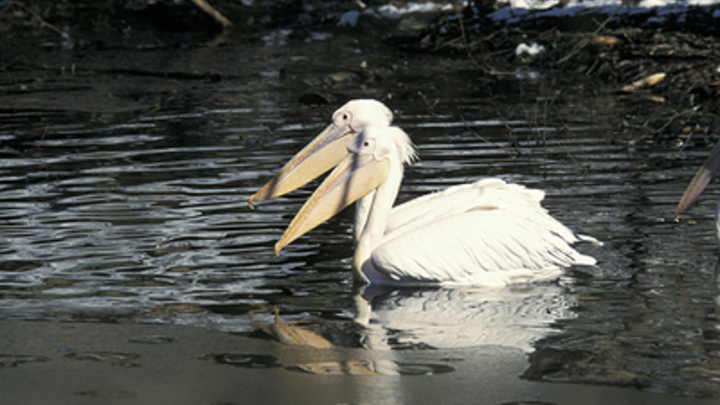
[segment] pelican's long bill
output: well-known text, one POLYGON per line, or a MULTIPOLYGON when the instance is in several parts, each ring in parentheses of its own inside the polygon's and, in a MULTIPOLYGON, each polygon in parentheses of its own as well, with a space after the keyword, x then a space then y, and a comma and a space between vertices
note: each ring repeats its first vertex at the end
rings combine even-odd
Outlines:
POLYGON ((281 238, 276 244, 274 250, 276 255, 286 246, 304 234, 313 229, 338 213, 351 204, 368 194, 384 182, 390 169, 390 162, 386 159, 377 160, 372 154, 348 154, 316 190, 299 211, 281 238))
POLYGON ((318 136, 299 152, 282 168, 280 172, 247 201, 251 209, 255 203, 261 201, 284 195, 308 183, 338 164, 347 153, 346 147, 354 137, 354 133, 348 125, 339 126, 333 123, 324 129, 318 136))
POLYGON ((676 209, 675 216, 676 218, 690 206, 702 192, 712 178, 714 174, 720 170, 720 143, 719 141, 708 158, 698 171, 692 181, 688 186, 676 209))

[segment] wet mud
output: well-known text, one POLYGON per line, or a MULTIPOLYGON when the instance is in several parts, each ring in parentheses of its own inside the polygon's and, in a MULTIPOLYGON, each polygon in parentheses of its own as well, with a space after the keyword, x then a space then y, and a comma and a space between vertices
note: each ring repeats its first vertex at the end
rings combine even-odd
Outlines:
POLYGON ((248 402, 265 404, 370 403, 433 403, 542 404, 569 405, 581 398, 621 404, 678 404, 707 405, 716 403, 712 400, 654 395, 626 388, 564 384, 553 385, 507 378, 522 371, 526 359, 520 351, 499 347, 488 347, 470 350, 396 352, 394 361, 379 359, 372 351, 338 349, 323 352, 310 349, 292 350, 267 342, 198 328, 160 325, 125 325, 94 323, 18 322, 0 320, 0 325, 6 331, 3 351, 30 351, 37 354, 17 357, 15 369, 0 371, 4 373, 0 383, 5 403, 15 405, 34 403, 81 404, 111 403, 144 404, 171 402, 181 404, 243 404, 248 402), (173 342, 160 345, 133 344, 135 336, 149 332, 173 337, 173 342), (78 357, 63 353, 88 344, 101 350, 78 357), (114 359, 131 354, 135 366, 104 361, 109 352, 114 359), (395 368, 395 376, 382 373, 395 368))

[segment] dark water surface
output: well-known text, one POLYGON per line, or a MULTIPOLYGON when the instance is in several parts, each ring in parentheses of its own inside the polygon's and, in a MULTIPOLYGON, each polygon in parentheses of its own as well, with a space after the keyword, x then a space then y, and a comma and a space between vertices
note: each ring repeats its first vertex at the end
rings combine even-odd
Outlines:
MULTIPOLYGON (((84 56, 63 49, 18 57, 0 78, 0 321, 15 332, 0 344, 0 381, 16 376, 31 379, 44 368, 76 360, 142 368, 143 361, 107 345, 66 342, 23 346, 25 321, 37 321, 28 333, 63 333, 62 328, 87 328, 87 323, 127 325, 134 343, 172 347, 177 336, 152 333, 157 324, 193 326, 225 338, 224 352, 198 346, 189 358, 213 367, 213 379, 240 368, 271 389, 272 382, 303 386, 296 375, 386 375, 394 379, 363 383, 394 393, 388 403, 418 403, 411 389, 423 384, 403 378, 450 378, 461 398, 481 397, 494 371, 476 372, 476 366, 492 357, 492 364, 503 364, 502 354, 511 347, 513 368, 496 367, 507 379, 601 384, 681 397, 720 397, 720 334, 717 313, 716 246, 712 219, 717 193, 712 188, 680 223, 672 220, 675 205, 708 151, 703 149, 670 150, 638 130, 622 127, 622 116, 631 112, 605 89, 554 89, 551 81, 525 82, 513 76, 487 78, 469 61, 405 55, 339 35, 312 35, 307 43, 288 42, 280 30, 256 47, 239 46, 103 51, 84 56), (396 123, 406 129, 419 148, 420 161, 407 169, 399 200, 492 175, 546 191, 545 208, 574 230, 597 237, 605 246, 580 246, 580 250, 599 259, 597 268, 568 270, 557 282, 497 289, 468 288, 353 292, 350 270, 352 217, 348 211, 274 256, 273 245, 313 187, 308 187, 250 211, 246 200, 288 159, 328 123, 330 114, 347 98, 382 98, 397 114, 396 123), (276 343, 299 332, 313 349, 276 343), (352 322, 358 310, 370 310, 370 324, 364 328, 352 322), (278 307, 281 320, 274 324, 272 306, 278 307), (327 105, 312 105, 305 100, 327 100, 327 105)), ((129 387, 70 391, 68 401, 106 396, 143 402, 142 389, 129 387)), ((336 402, 371 401, 388 396, 364 397, 337 380, 332 381, 336 402)), ((532 387, 518 394, 509 389, 489 402, 542 400, 532 387)), ((227 385, 242 384, 229 376, 227 385)))

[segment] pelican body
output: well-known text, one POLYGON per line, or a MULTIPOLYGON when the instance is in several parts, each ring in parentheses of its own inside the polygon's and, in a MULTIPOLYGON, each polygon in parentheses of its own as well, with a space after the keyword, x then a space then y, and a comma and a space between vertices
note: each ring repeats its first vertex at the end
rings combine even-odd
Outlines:
MULTIPOLYGON (((456 186, 393 207, 402 181, 404 165, 415 159, 415 149, 407 134, 400 128, 391 126, 379 103, 357 100, 335 112, 333 120, 342 111, 350 109, 353 116, 376 117, 379 125, 373 125, 373 120, 365 120, 362 130, 355 126, 343 156, 333 158, 336 166, 299 211, 275 247, 276 255, 288 244, 356 202, 355 228, 356 248, 352 266, 355 279, 364 283, 399 285, 477 285, 496 286, 554 278, 560 275, 563 268, 573 265, 595 265, 595 259, 577 252, 569 245, 583 240, 596 241, 592 238, 577 235, 549 215, 540 203, 544 197, 544 192, 506 183, 499 179, 484 179, 474 183, 456 186)), ((284 185, 287 178, 298 179, 303 176, 286 175, 284 168, 279 175, 255 196, 267 189, 293 189, 307 183, 284 185)), ((303 167, 292 162, 304 159, 307 147, 287 164, 303 167)), ((258 201, 276 193, 265 193, 251 201, 258 201)), ((317 138, 308 147, 316 144, 317 138)))

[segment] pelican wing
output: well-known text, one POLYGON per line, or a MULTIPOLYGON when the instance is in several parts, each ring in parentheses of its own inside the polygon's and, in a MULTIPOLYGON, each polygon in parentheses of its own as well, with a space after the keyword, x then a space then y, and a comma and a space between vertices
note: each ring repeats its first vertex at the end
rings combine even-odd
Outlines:
POLYGON ((502 209, 513 212, 534 212, 538 209, 542 214, 546 214, 546 210, 539 205, 544 197, 544 192, 540 190, 528 189, 521 185, 509 184, 498 178, 488 178, 471 183, 450 187, 442 191, 425 195, 394 207, 391 213, 386 230, 386 234, 408 231, 445 218, 482 208, 489 209, 502 209))
POLYGON ((417 206, 414 211, 434 212, 434 218, 416 217, 386 234, 385 240, 373 251, 370 263, 371 273, 380 277, 373 282, 401 283, 423 283, 468 284, 501 286, 516 282, 553 278, 558 276, 563 268, 572 265, 594 265, 595 260, 574 250, 570 245, 583 239, 553 218, 539 205, 543 192, 505 183, 494 179, 456 187, 431 196, 424 205, 415 201, 409 203, 417 206), (427 208, 444 199, 456 204, 454 209, 438 212, 427 208), (479 194, 474 203, 457 202, 472 193, 479 194), (469 208, 457 211, 465 203, 469 208))

